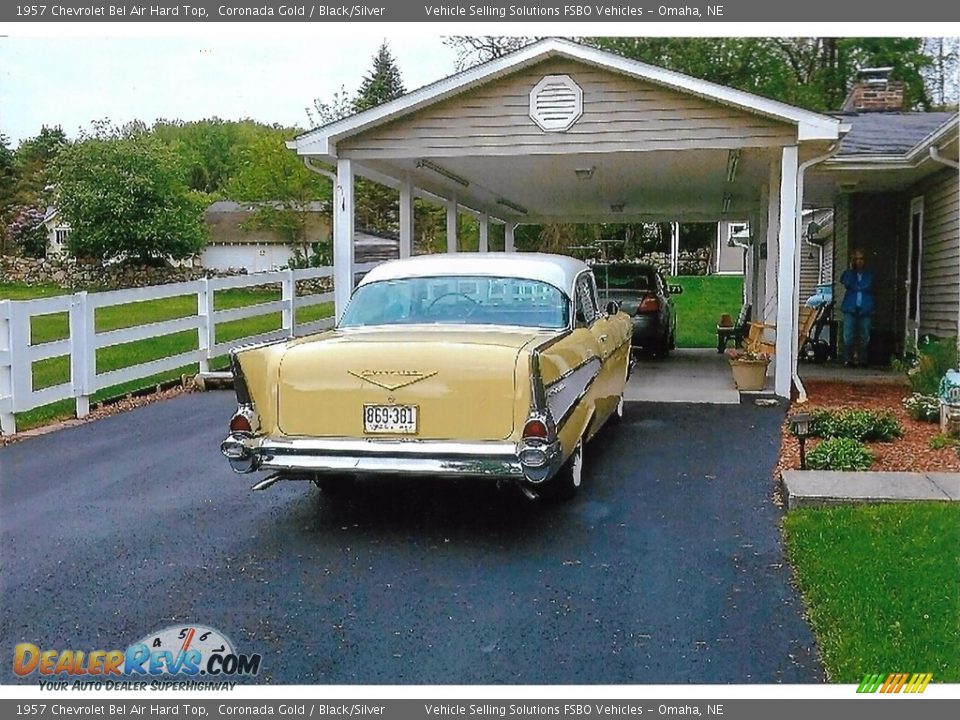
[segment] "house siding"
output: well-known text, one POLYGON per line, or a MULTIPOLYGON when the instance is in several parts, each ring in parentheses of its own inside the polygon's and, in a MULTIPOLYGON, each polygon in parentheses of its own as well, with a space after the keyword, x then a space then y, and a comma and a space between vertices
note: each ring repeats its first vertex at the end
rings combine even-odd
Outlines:
POLYGON ((403 118, 345 140, 338 145, 339 156, 360 159, 389 156, 399 158, 424 156, 439 157, 472 154, 497 155, 544 154, 560 152, 612 152, 632 150, 657 150, 781 146, 796 142, 796 127, 713 102, 568 60, 553 59, 536 65, 403 118), (529 116, 529 92, 546 75, 568 75, 583 89, 583 115, 565 132, 544 132, 529 116))
POLYGON ((924 199, 920 296, 920 316, 919 331, 921 335, 953 336, 957 334, 960 311, 960 222, 958 218, 960 207, 957 171, 946 168, 906 193, 907 208, 911 199, 922 195, 924 199))
POLYGON ((802 303, 814 293, 819 282, 820 272, 820 252, 817 246, 812 245, 804 240, 801 240, 800 274, 799 291, 799 298, 802 303))
POLYGON ((834 264, 834 240, 831 238, 824 243, 823 256, 823 270, 822 275, 824 283, 833 282, 834 278, 833 270, 834 264))

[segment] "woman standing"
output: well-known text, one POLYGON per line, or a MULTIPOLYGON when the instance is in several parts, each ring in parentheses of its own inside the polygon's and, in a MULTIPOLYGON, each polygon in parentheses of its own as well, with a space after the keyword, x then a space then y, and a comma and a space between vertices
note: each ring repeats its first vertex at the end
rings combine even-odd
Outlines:
POLYGON ((858 248, 851 252, 850 267, 841 274, 840 282, 845 287, 845 295, 841 307, 844 317, 843 337, 845 366, 850 367, 868 365, 868 349, 874 305, 874 299, 872 289, 874 278, 873 272, 867 268, 864 252, 858 248))

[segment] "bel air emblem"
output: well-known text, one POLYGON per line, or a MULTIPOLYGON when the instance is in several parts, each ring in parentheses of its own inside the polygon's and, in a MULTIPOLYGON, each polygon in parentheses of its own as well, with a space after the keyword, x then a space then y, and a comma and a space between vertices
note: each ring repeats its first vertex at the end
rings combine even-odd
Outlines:
POLYGON ((385 389, 391 391, 407 386, 436 375, 436 371, 427 373, 411 370, 365 370, 360 372, 348 371, 352 375, 385 389))

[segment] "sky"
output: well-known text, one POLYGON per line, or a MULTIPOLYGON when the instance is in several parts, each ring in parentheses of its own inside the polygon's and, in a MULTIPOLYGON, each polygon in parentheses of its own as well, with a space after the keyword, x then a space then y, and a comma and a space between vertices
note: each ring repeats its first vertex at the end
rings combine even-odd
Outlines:
MULTIPOLYGON (((293 23, 280 30, 267 24, 182 23, 174 25, 118 23, 70 25, 62 24, 0 27, 0 128, 15 149, 22 139, 37 135, 43 125, 60 125, 71 139, 92 121, 107 118, 119 125, 137 119, 150 124, 158 118, 196 120, 215 116, 227 120, 246 118, 307 128, 310 124, 305 109, 317 98, 328 100, 343 85, 352 96, 370 67, 380 43, 387 39, 408 91, 455 73, 455 51, 443 44, 437 25, 412 23, 342 26, 293 23)), ((574 34, 584 26, 508 23, 491 25, 444 25, 446 32, 469 32, 473 34, 574 34)), ((831 23, 830 34, 864 35, 931 34, 932 27, 922 24, 859 24, 831 23)), ((824 28, 815 23, 772 25, 758 24, 736 25, 736 34, 823 34, 824 28)), ((650 35, 730 34, 731 25, 665 25, 643 26, 650 35)), ((637 25, 628 23, 589 25, 590 35, 619 35, 636 33, 637 25)))
POLYGON ((356 91, 382 41, 386 39, 401 71, 406 88, 411 90, 455 72, 455 54, 439 37, 369 34, 363 36, 328 33, 323 36, 250 37, 237 35, 230 37, 0 37, 0 131, 9 137, 12 149, 23 139, 37 135, 43 125, 60 125, 70 138, 94 120, 108 118, 118 125, 136 119, 151 123, 158 118, 192 120, 216 116, 228 120, 250 118, 267 123, 310 127, 305 109, 317 98, 328 100, 343 85, 351 95, 356 91))

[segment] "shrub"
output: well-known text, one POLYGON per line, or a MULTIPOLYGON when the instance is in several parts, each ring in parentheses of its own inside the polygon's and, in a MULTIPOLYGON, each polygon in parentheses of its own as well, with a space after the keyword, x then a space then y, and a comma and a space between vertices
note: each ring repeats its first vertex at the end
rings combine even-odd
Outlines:
POLYGON ((881 441, 886 442, 903 435, 903 428, 892 413, 866 410, 820 410, 813 413, 812 435, 828 438, 847 438, 859 441, 881 441))
POLYGON ((929 448, 936 450, 960 446, 960 439, 955 438, 945 434, 941 433, 931 437, 928 441, 929 448))
POLYGON ((940 417, 940 403, 938 397, 934 395, 926 395, 919 393, 913 393, 910 397, 904 398, 903 403, 904 407, 909 416, 916 420, 930 422, 938 422, 940 417))
POLYGON ((811 469, 822 470, 856 471, 869 469, 873 461, 873 453, 860 442, 851 438, 837 437, 824 440, 807 454, 807 464, 811 469))
POLYGON ((928 340, 918 346, 916 355, 908 362, 899 365, 906 369, 908 380, 914 393, 926 395, 937 395, 940 382, 947 370, 956 369, 960 363, 958 356, 957 337, 949 337, 937 340, 928 340))
POLYGON ((41 258, 45 256, 47 241, 47 234, 43 222, 45 216, 44 211, 39 208, 21 207, 16 210, 7 228, 7 239, 26 257, 41 258))

